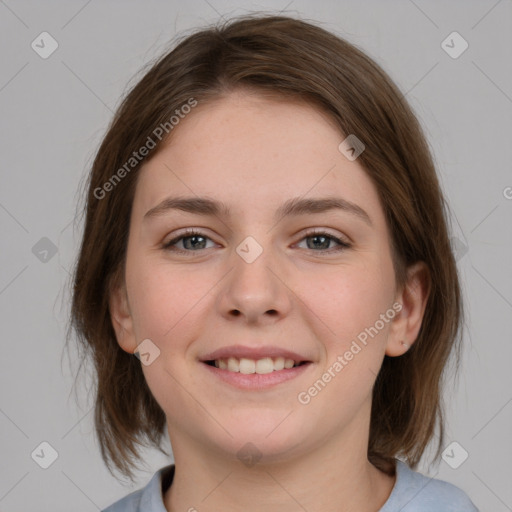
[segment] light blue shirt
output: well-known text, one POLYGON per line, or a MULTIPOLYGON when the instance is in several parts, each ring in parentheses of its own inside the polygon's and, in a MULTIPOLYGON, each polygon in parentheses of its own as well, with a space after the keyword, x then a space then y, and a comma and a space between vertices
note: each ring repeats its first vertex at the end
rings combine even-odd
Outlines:
MULTIPOLYGON (((441 480, 427 477, 418 472, 411 470, 403 461, 397 460, 396 469, 396 482, 388 499, 378 512, 479 512, 465 492, 452 484, 441 480)), ((167 512, 163 502, 163 494, 171 484, 174 473, 174 465, 169 465, 157 471, 145 487, 128 495, 102 511, 103 512, 167 512)))

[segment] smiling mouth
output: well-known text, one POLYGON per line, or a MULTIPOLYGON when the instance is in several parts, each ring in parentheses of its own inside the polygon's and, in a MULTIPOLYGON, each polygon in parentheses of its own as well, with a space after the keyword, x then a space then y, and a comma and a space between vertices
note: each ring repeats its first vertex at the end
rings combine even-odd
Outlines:
POLYGON ((276 358, 267 357, 255 360, 256 359, 228 357, 214 360, 202 361, 208 365, 229 372, 247 374, 266 374, 278 371, 285 370, 311 363, 308 361, 297 361, 282 357, 274 357, 276 358))

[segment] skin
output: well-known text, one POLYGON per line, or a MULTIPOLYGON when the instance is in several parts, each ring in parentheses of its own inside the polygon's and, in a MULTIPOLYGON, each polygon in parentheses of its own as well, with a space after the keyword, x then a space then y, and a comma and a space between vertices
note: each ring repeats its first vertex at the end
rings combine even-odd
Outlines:
POLYGON ((370 464, 367 457, 372 388, 385 354, 399 358, 418 336, 428 295, 427 269, 421 262, 409 268, 409 281, 402 290, 396 287, 390 248, 390 236, 376 188, 358 161, 349 161, 337 148, 344 137, 326 115, 308 104, 267 98, 240 90, 212 102, 198 105, 175 129, 171 141, 143 166, 133 202, 125 281, 110 298, 112 319, 120 347, 131 354, 142 340, 150 338, 161 353, 149 366, 141 365, 149 387, 165 413, 176 466, 173 484, 163 497, 167 511, 296 511, 302 507, 311 512, 377 511, 387 500, 396 481, 370 464), (314 363, 297 378, 265 391, 246 391, 233 388, 211 375, 198 359, 213 349, 235 344, 256 346, 275 345, 306 355, 314 363), (349 347, 358 334, 371 325, 396 302, 403 308, 306 406, 297 400, 349 347), (355 203, 368 212, 372 226, 350 213, 336 210, 273 220, 273 213, 286 199, 338 196, 355 203), (204 216, 176 210, 148 220, 143 215, 169 196, 206 196, 227 203, 234 217, 204 216), (202 231, 200 250, 177 240, 175 248, 189 251, 183 256, 161 246, 181 234, 189 226, 202 231), (248 235, 254 238, 264 250, 254 262, 248 264, 235 250, 248 235), (353 245, 338 252, 335 240, 316 248, 314 235, 306 234, 309 228, 320 228, 353 245), (262 457, 255 466, 247 467, 235 455, 248 442, 254 443, 262 457))

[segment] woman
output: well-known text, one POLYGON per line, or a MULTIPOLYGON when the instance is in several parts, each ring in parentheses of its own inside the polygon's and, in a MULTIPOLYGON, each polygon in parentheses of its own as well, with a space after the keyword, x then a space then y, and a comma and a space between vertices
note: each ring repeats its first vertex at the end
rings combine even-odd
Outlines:
POLYGON ((438 426, 438 458, 443 446, 443 417, 440 403, 442 374, 451 353, 458 353, 463 312, 456 266, 449 243, 444 199, 421 127, 401 93, 378 65, 349 43, 312 24, 282 16, 250 16, 190 35, 153 65, 122 103, 95 158, 88 186, 85 229, 75 274, 72 321, 81 341, 92 354, 98 376, 96 428, 105 462, 130 477, 142 444, 158 446, 168 432, 175 462, 157 472, 147 486, 112 505, 106 511, 274 511, 476 511, 467 494, 449 483, 424 477, 414 469, 438 426))

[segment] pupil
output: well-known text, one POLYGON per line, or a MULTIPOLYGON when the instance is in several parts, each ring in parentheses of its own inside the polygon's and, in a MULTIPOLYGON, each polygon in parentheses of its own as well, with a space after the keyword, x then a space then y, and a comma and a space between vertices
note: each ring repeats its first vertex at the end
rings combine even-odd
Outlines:
POLYGON ((185 245, 187 245, 187 242, 191 242, 193 238, 197 242, 193 242, 190 244, 188 244, 192 246, 187 248, 197 248, 201 243, 200 241, 198 244, 197 239, 203 239, 204 242, 204 237, 196 235, 194 235, 186 238, 185 239, 185 245))
MULTIPOLYGON (((319 244, 321 248, 328 248, 330 239, 329 238, 322 235, 316 235, 311 238, 316 241, 319 240, 319 239, 324 241, 325 242, 319 244)), ((312 248, 318 248, 319 246, 318 244, 313 243, 313 247, 309 247, 312 248)))

